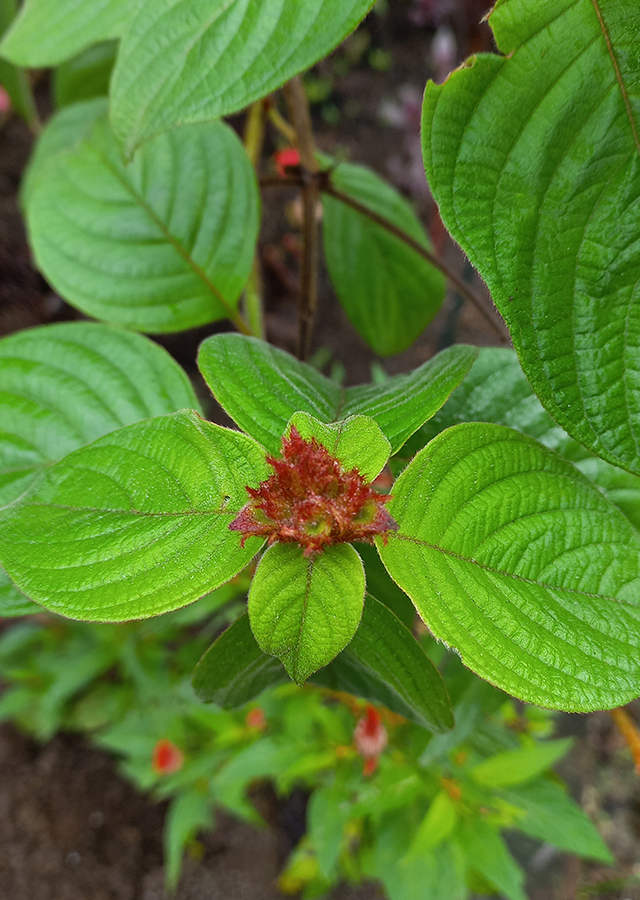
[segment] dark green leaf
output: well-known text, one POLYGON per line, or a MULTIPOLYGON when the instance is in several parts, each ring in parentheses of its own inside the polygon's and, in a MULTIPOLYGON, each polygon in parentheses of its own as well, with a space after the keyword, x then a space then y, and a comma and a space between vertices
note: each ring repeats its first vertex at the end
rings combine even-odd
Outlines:
POLYGON ((117 46, 116 42, 105 42, 89 48, 78 56, 60 65, 54 72, 52 82, 54 102, 57 108, 107 95, 111 73, 114 65, 117 46))

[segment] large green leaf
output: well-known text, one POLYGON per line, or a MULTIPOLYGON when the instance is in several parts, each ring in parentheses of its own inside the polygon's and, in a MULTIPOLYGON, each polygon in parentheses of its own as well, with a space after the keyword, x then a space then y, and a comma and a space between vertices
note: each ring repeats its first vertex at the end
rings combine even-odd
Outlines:
MULTIPOLYGON (((439 310, 445 294, 445 282, 442 274, 400 239, 369 218, 329 195, 324 195, 323 237, 325 257, 330 276, 341 303, 354 327, 377 353, 384 356, 399 353, 412 344, 439 310)), ((429 241, 411 206, 394 188, 365 167, 341 163, 331 174, 331 181, 334 186, 408 234, 426 249, 430 249, 429 241)))
POLYGON ((14 24, 0 45, 0 54, 17 65, 35 68, 43 68, 56 65, 73 56, 92 44, 119 36, 134 5, 134 0, 25 0, 14 24))
POLYGON ((0 340, 0 505, 12 501, 27 489, 36 475, 60 458, 110 432, 143 419, 173 412, 182 408, 200 408, 194 392, 184 372, 163 349, 144 337, 114 327, 92 323, 63 323, 24 331, 0 340))
POLYGON ((215 397, 239 426, 272 452, 279 452, 282 433, 294 412, 304 411, 325 422, 333 422, 356 414, 367 415, 375 420, 391 444, 391 452, 396 453, 409 437, 438 410, 468 372, 477 354, 477 349, 462 345, 447 349, 409 374, 391 377, 382 384, 343 388, 306 364, 262 341, 233 334, 222 334, 208 338, 200 347, 198 364, 215 397))
POLYGON ((301 437, 308 441, 314 438, 338 460, 346 471, 356 468, 366 481, 373 481, 386 465, 390 454, 390 444, 373 419, 366 416, 351 416, 337 423, 324 424, 306 412, 296 412, 292 417, 287 428, 287 433, 294 426, 301 437))
POLYGON ((297 544, 274 544, 264 555, 260 561, 249 592, 249 616, 254 636, 264 652, 279 658, 292 679, 300 685, 314 672, 326 665, 351 641, 361 621, 365 588, 364 567, 356 551, 348 544, 338 544, 308 558, 297 544))
POLYGON ((505 348, 482 348, 469 374, 441 409, 416 434, 405 449, 405 453, 411 449, 416 450, 445 428, 463 422, 490 422, 507 425, 534 438, 567 458, 602 489, 611 501, 619 507, 636 527, 640 530, 640 478, 610 464, 586 450, 555 423, 538 401, 521 369, 515 351, 505 348))
POLYGON ((250 270, 257 236, 259 203, 255 175, 236 133, 222 122, 179 127, 149 143, 129 166, 123 164, 106 118, 106 101, 97 100, 68 109, 49 126, 57 137, 44 137, 50 150, 37 156, 24 193, 30 238, 38 266, 62 297, 91 316, 148 332, 177 331, 235 315, 239 297, 250 270), (62 131, 75 139, 66 152, 60 149, 62 131), (81 119, 83 109, 87 115, 84 131, 68 124, 81 119))
POLYGON ((573 437, 609 461, 640 474, 640 317, 638 313, 640 268, 640 32, 636 0, 499 0, 489 20, 503 56, 478 56, 452 74, 443 86, 427 85, 422 130, 428 180, 445 224, 482 274, 509 328, 526 374, 548 411, 573 437))
POLYGON ((251 537, 242 549, 238 535, 227 528, 246 500, 245 485, 256 486, 268 473, 261 447, 244 435, 205 422, 195 412, 186 411, 144 421, 112 433, 64 458, 50 469, 22 501, 4 510, 0 526, 0 556, 7 571, 23 592, 51 610, 74 618, 98 621, 120 621, 151 616, 187 605, 231 578, 247 564, 262 542, 251 537))
POLYGON ((640 694, 640 603, 640 536, 622 514, 572 465, 533 440, 503 426, 470 424, 447 429, 419 453, 397 481, 389 508, 400 530, 377 542, 379 552, 392 577, 412 599, 435 636, 456 648, 467 666, 492 683, 525 700, 555 708, 580 711, 615 707, 640 694))
POLYGON ((144 141, 175 125, 214 119, 240 110, 279 87, 292 77, 325 56, 345 38, 365 16, 373 4, 371 0, 255 0, 141 0, 123 39, 112 85, 112 117, 115 129, 128 156, 144 141))

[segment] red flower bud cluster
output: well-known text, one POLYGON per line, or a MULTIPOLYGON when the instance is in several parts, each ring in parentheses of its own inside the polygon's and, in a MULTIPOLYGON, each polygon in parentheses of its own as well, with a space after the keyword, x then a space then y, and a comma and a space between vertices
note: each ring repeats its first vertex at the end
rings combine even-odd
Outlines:
POLYGON ((275 472, 256 489, 246 487, 251 499, 228 528, 241 533, 243 546, 249 536, 265 536, 269 542, 295 542, 303 546, 305 557, 321 551, 327 546, 344 542, 363 541, 372 542, 374 536, 397 530, 397 525, 384 506, 391 497, 377 494, 355 468, 347 472, 338 460, 314 438, 309 441, 302 438, 296 428, 292 426, 290 436, 282 440, 282 459, 267 456, 267 462, 275 472))
POLYGON ((372 705, 368 705, 365 716, 359 720, 354 731, 354 740, 357 751, 364 759, 363 775, 368 776, 373 774, 377 768, 379 757, 387 745, 388 739, 387 731, 382 722, 380 714, 372 705))
POLYGON ((166 775, 178 771, 184 763, 184 754, 174 743, 164 738, 159 740, 153 748, 152 759, 152 769, 158 774, 162 774, 166 775))

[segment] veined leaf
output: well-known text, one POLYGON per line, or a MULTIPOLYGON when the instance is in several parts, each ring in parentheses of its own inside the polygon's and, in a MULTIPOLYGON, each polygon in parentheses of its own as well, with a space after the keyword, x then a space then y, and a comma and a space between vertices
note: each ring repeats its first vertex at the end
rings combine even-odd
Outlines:
POLYGON ((639 14, 637 0, 498 0, 489 20, 502 56, 480 55, 452 74, 443 86, 427 85, 422 130, 427 176, 445 224, 486 280, 496 304, 507 323, 526 374, 547 410, 575 439, 609 461, 640 475, 640 319, 638 312, 640 273, 640 58, 638 54, 639 14))
POLYGON ((48 152, 36 156, 37 168, 32 168, 24 194, 30 238, 38 266, 57 291, 74 305, 93 317, 149 332, 177 331, 235 315, 239 296, 249 274, 257 236, 259 201, 255 176, 247 156, 234 131, 221 122, 177 128, 151 142, 128 167, 123 164, 106 118, 106 99, 82 104, 78 113, 65 110, 61 125, 56 116, 50 126, 56 137, 47 139, 48 152), (84 109, 88 116, 83 131, 68 124, 81 118, 84 109), (76 139, 64 153, 59 148, 66 133, 76 139))
POLYGON ((15 22, 0 45, 0 54, 17 65, 33 68, 44 68, 56 65, 74 56, 92 44, 119 37, 134 5, 133 0, 25 0, 15 22))
POLYGON ((351 416, 337 423, 324 424, 306 412, 298 412, 293 415, 287 427, 287 434, 293 426, 307 442, 313 437, 333 455, 337 458, 346 471, 356 468, 366 481, 373 481, 386 465, 390 455, 390 444, 372 418, 365 416, 351 416))
POLYGON ((366 15, 374 0, 257 0, 151 0, 141 0, 123 39, 112 85, 112 121, 128 157, 144 141, 176 125, 215 119, 240 110, 279 87, 296 74, 310 67, 340 43, 366 15))
POLYGON ((262 544, 252 537, 242 549, 238 535, 227 528, 246 500, 245 485, 255 486, 267 475, 263 449, 246 436, 203 421, 195 412, 184 411, 173 415, 150 419, 116 431, 75 452, 54 465, 22 502, 6 508, 0 522, 0 558, 22 591, 47 608, 73 618, 97 621, 121 621, 152 616, 187 605, 231 578, 247 564, 262 544))
POLYGON ((263 652, 280 658, 290 677, 300 685, 313 673, 333 660, 353 638, 361 619, 365 589, 364 567, 356 551, 348 544, 337 544, 307 559, 298 545, 277 543, 268 549, 260 561, 249 592, 249 617, 254 635, 263 652))
MULTIPOLYGON (((340 301, 356 330, 377 353, 383 356, 399 353, 412 344, 439 310, 445 294, 445 283, 443 275, 400 239, 364 215, 329 195, 323 195, 323 244, 328 271, 340 301)), ((426 249, 430 249, 430 243, 410 204, 389 184, 365 167, 342 163, 330 173, 333 186, 391 222, 409 235, 426 249)))
POLYGON ((502 426, 470 424, 447 429, 419 453, 396 482, 389 508, 400 529, 388 536, 388 545, 376 541, 381 556, 392 577, 412 599, 434 635, 457 649, 466 665, 482 677, 515 696, 543 706, 576 711, 611 708, 628 702, 640 693, 640 601, 640 535, 611 503, 569 463, 526 436, 502 426))
POLYGON ((297 411, 304 411, 324 422, 332 422, 357 414, 369 416, 375 420, 391 444, 391 454, 396 453, 409 437, 438 410, 468 372, 477 354, 477 349, 462 345, 449 348, 407 375, 393 376, 381 385, 365 385, 343 388, 308 365, 263 341, 234 334, 220 334, 207 339, 200 347, 198 365, 217 400, 240 427, 255 438, 272 453, 280 450, 281 437, 291 416, 297 411))
POLYGON ((421 428, 405 451, 416 450, 449 426, 463 422, 490 422, 507 425, 533 437, 571 461, 584 474, 601 488, 609 499, 619 507, 636 528, 640 529, 640 478, 614 466, 591 453, 573 439, 551 418, 538 401, 521 369, 515 352, 506 348, 481 348, 477 359, 466 378, 432 419, 421 428))

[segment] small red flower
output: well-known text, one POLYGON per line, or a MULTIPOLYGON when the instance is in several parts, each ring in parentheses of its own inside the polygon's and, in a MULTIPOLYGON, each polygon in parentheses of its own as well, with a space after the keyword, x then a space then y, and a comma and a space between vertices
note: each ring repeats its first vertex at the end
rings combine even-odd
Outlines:
POLYGON ((363 775, 368 776, 372 775, 377 768, 379 758, 388 743, 388 733, 377 710, 371 705, 367 705, 365 716, 359 720, 354 731, 354 740, 357 751, 364 759, 363 775))
POLYGON ((261 731, 265 730, 267 725, 266 718, 263 708, 257 707, 248 712, 245 719, 246 725, 250 728, 261 731))
POLYGON ((288 168, 293 168, 299 166, 301 162, 299 153, 297 149, 293 147, 288 147, 276 152, 274 155, 274 160, 277 172, 282 177, 286 177, 288 168))
POLYGON ((176 772, 183 766, 184 760, 184 754, 174 743, 164 737, 158 741, 153 749, 152 758, 152 769, 158 774, 166 775, 176 772))
POLYGON ((267 462, 275 472, 257 488, 245 488, 252 499, 240 512, 228 528, 242 533, 242 546, 250 535, 267 537, 269 542, 296 542, 304 548, 304 555, 308 556, 336 543, 359 541, 371 542, 376 534, 385 535, 398 527, 384 506, 391 497, 377 494, 355 468, 348 472, 314 437, 309 441, 302 438, 296 428, 292 426, 290 436, 282 440, 282 459, 267 456, 267 462))

